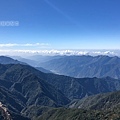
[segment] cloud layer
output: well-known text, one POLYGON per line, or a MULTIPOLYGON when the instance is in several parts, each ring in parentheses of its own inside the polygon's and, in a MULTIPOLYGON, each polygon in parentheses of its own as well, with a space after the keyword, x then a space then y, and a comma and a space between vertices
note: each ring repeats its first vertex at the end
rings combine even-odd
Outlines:
MULTIPOLYGON (((37 55, 90 55, 94 56, 101 55, 116 56, 120 56, 120 50, 0 50, 0 55, 15 55, 24 56, 28 55, 26 56, 37 55)), ((30 45, 31 47, 31 44, 30 45)))

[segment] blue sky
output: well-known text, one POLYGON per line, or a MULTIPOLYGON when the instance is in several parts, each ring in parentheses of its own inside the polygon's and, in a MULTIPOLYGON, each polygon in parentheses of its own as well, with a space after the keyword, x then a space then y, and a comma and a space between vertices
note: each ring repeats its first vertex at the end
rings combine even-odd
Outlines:
POLYGON ((0 26, 0 50, 5 49, 21 49, 26 50, 53 49, 119 49, 120 43, 120 0, 0 0, 0 21, 19 21, 19 26, 0 26))

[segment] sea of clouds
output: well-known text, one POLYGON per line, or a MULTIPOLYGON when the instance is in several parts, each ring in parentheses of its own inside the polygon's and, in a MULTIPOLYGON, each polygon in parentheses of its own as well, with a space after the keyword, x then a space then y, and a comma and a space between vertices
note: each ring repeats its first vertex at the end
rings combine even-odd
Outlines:
POLYGON ((53 49, 51 50, 0 50, 0 55, 9 55, 14 56, 12 55, 23 56, 40 55, 51 55, 49 56, 58 55, 87 55, 96 56, 101 55, 116 56, 120 56, 120 50, 90 50, 92 49, 88 50, 80 50, 82 49, 78 50, 63 50, 65 49, 59 50, 53 49))

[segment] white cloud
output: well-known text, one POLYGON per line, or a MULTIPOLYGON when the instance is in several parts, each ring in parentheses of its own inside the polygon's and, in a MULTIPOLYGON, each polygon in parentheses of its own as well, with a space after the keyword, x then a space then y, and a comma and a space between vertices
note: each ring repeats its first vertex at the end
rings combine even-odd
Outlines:
POLYGON ((41 47, 45 47, 46 45, 46 47, 51 45, 47 43, 38 43, 30 44, 32 43, 20 44, 13 43, 9 43, 7 44, 0 44, 0 47, 37 47, 35 46, 41 47))
POLYGON ((13 47, 19 45, 17 44, 7 43, 9 44, 0 44, 0 47, 13 47))
POLYGON ((21 46, 49 46, 51 44, 45 43, 38 43, 32 44, 29 43, 25 44, 18 44, 21 46))

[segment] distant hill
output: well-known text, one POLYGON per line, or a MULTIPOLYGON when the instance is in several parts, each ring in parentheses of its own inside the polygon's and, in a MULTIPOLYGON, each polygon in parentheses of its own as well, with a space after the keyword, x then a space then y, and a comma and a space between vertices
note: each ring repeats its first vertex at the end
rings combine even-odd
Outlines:
POLYGON ((9 56, 13 59, 15 59, 24 63, 26 63, 34 67, 36 66, 38 62, 34 60, 29 59, 18 56, 9 56))
POLYGON ((120 78, 120 58, 118 57, 101 56, 94 56, 96 57, 90 56, 61 56, 61 57, 47 61, 47 62, 40 63, 39 66, 51 71, 53 71, 55 73, 62 74, 60 75, 65 75, 78 78, 89 77, 97 77, 99 78, 108 76, 110 77, 117 78, 115 79, 120 78))

